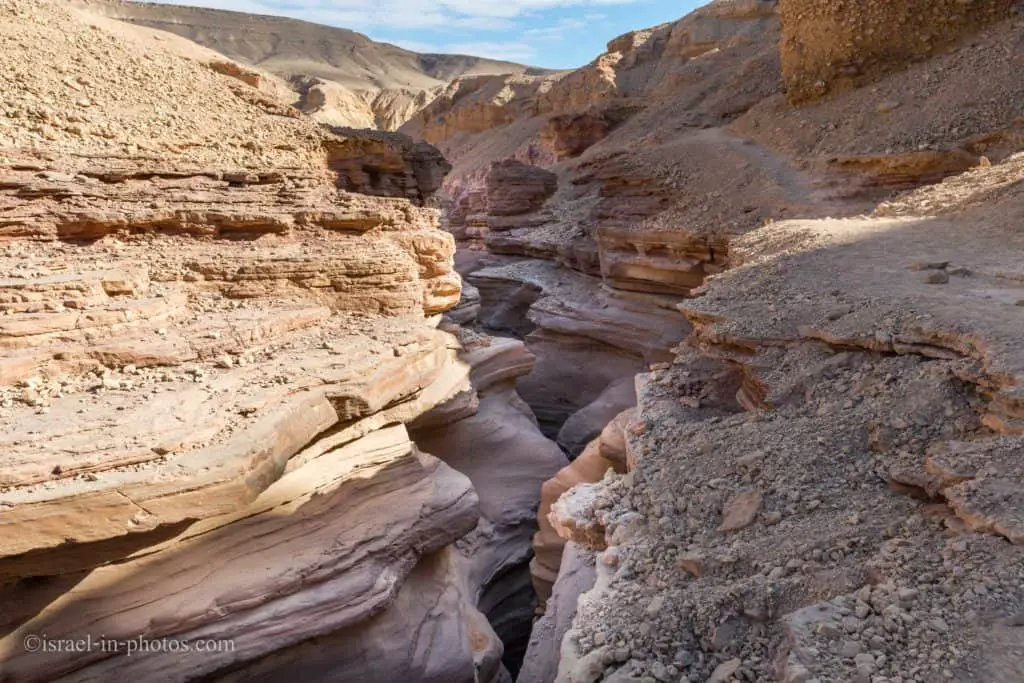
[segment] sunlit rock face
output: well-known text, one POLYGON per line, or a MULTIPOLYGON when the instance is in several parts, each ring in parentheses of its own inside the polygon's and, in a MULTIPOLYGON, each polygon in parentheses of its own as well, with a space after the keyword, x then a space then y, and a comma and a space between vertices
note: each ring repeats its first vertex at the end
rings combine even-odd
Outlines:
POLYGON ((452 545, 479 526, 481 500, 469 478, 416 446, 404 426, 469 390, 470 365, 458 359, 459 340, 437 328, 439 315, 459 303, 461 283, 453 268, 454 239, 440 228, 433 197, 448 167, 435 149, 400 136, 328 130, 269 100, 236 70, 180 59, 175 46, 70 5, 43 0, 19 0, 0 5, 0 54, 47 68, 0 70, 6 106, 20 111, 44 93, 54 103, 45 131, 20 116, 2 118, 0 137, 0 386, 0 669, 5 680, 279 680, 290 675, 380 681, 504 681, 503 646, 477 606, 477 592, 452 545), (216 640, 223 647, 191 657, 172 647, 134 657, 101 648, 33 651, 24 644, 31 633, 52 639, 104 638, 178 644, 216 640))

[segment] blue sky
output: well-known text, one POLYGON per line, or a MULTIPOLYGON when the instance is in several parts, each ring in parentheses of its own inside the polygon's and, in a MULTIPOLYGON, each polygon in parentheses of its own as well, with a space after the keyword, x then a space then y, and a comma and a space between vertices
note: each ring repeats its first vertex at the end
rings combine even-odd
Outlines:
POLYGON ((421 52, 454 52, 514 61, 550 68, 570 68, 586 64, 603 51, 608 40, 627 31, 652 26, 679 18, 703 3, 697 0, 672 1, 668 0, 170 0, 177 3, 264 14, 282 15, 357 30, 376 40, 394 43, 421 52))

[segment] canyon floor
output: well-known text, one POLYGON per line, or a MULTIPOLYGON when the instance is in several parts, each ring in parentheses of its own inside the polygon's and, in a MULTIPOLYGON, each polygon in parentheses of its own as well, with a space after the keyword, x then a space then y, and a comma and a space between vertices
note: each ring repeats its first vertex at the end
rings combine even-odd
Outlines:
POLYGON ((462 60, 396 134, 329 126, 297 104, 292 86, 240 54, 222 54, 151 27, 186 9, 45 0, 0 0, 0 550, 0 681, 275 681, 301 679, 385 683, 726 683, 740 681, 899 683, 1024 681, 1024 134, 1024 17, 1012 0, 841 3, 828 0, 717 0, 676 22, 618 37, 590 64, 569 73, 478 73, 489 65, 462 60), (135 641, 162 644, 142 657, 124 652, 135 641), (110 647, 64 646, 98 638, 110 647))

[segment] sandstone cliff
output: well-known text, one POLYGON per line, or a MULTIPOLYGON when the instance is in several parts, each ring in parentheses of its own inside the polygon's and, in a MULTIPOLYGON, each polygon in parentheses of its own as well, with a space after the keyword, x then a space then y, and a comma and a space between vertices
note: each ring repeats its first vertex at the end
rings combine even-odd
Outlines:
MULTIPOLYGON (((142 34, 107 29, 108 20, 51 0, 4 0, 0 7, 0 221, 0 547, 0 679, 5 681, 222 680, 274 680, 297 676, 375 681, 504 681, 503 646, 478 606, 483 582, 463 565, 506 561, 456 552, 452 545, 477 527, 493 498, 478 495, 470 479, 416 445, 405 425, 471 390, 471 363, 459 359, 459 340, 437 327, 441 315, 459 301, 460 279, 453 269, 454 240, 439 228, 439 210, 430 206, 448 167, 431 146, 393 135, 330 131, 275 102, 229 69, 213 70, 142 34), (147 642, 146 656, 128 656, 128 641, 147 642), (92 637, 95 647, 53 647, 92 637)), ((506 551, 518 557, 529 550, 528 535, 506 551)))
POLYGON ((676 22, 623 36, 608 43, 608 52, 576 71, 549 76, 461 77, 402 129, 438 146, 455 167, 445 183, 451 232, 468 244, 502 254, 544 258, 601 278, 615 289, 686 295, 710 276, 738 263, 730 252, 730 240, 767 222, 793 216, 857 215, 892 193, 969 170, 983 155, 996 161, 1017 148, 1020 88, 1014 20, 1006 2, 928 7, 925 23, 916 19, 918 5, 903 3, 864 4, 852 12, 830 3, 717 0, 676 22), (501 182, 510 158, 557 176, 557 187, 542 205, 534 206, 527 174, 501 182), (512 222, 488 196, 488 178, 508 196, 522 185, 524 215, 512 222), (831 96, 808 107, 793 108, 785 98, 805 99, 797 83, 827 82, 831 96), (818 42, 824 20, 830 35, 851 33, 856 39, 818 42), (927 33, 935 50, 920 52, 914 45, 927 33), (856 62, 861 77, 843 77, 846 62, 856 62), (894 72, 871 88, 844 90, 894 72), (912 24, 900 43, 886 38, 912 24), (848 49, 848 56, 827 52, 848 49))

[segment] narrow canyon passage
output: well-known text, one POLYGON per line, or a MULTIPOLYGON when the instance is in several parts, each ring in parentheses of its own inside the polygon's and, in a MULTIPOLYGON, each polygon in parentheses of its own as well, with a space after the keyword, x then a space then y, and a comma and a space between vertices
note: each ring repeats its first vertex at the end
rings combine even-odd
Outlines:
MULTIPOLYGON (((517 683, 1024 683, 1024 188, 1024 0, 712 0, 684 17, 614 37, 580 68, 556 71, 472 56, 418 53, 335 26, 200 8, 103 0, 0 0, 0 683, 214 682, 517 683)), ((602 5, 635 20, 643 4, 602 5)), ((582 1, 548 7, 551 12, 583 11, 582 1)), ((509 5, 519 19, 546 11, 509 5)))
MULTIPOLYGON (((667 358, 688 329, 685 318, 667 305, 674 297, 617 294, 602 287, 601 279, 544 260, 491 254, 464 243, 458 246, 454 260, 464 280, 461 302, 448 316, 468 350, 464 358, 474 366, 470 379, 479 397, 479 411, 471 418, 424 429, 413 423, 410 434, 418 446, 469 477, 481 499, 483 527, 461 544, 479 544, 478 537, 504 537, 505 548, 519 547, 499 566, 490 566, 480 579, 477 606, 486 615, 505 646, 504 663, 513 678, 519 673, 537 614, 543 613, 555 577, 532 556, 538 548, 554 561, 555 574, 563 541, 550 533, 544 510, 569 484, 554 483, 563 468, 574 484, 602 477, 603 473, 593 456, 578 460, 574 469, 569 465, 615 418, 636 405, 635 383, 637 375, 667 358), (514 352, 520 356, 518 371, 503 371, 501 389, 491 388, 484 366, 514 352), (541 497, 542 484, 551 500, 541 497), (516 504, 516 494, 527 504, 516 504)), ((456 544, 460 551, 473 553, 472 566, 481 564, 480 549, 468 551, 456 544)))

